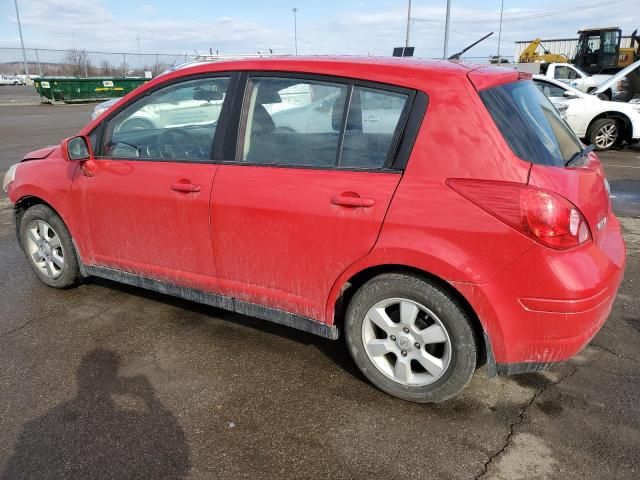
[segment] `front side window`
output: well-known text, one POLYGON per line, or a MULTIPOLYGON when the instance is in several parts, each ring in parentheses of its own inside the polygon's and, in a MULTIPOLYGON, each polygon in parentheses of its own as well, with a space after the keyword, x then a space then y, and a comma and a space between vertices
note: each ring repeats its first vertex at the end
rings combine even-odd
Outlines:
POLYGON ((380 169, 385 167, 396 143, 408 103, 408 95, 404 94, 337 83, 290 78, 254 77, 249 80, 245 95, 243 119, 238 142, 238 157, 243 162, 255 164, 270 164, 327 168, 380 169))
POLYGON ((217 124, 229 81, 228 76, 185 81, 164 87, 140 99, 111 118, 106 125, 101 155, 105 158, 130 158, 168 160, 203 161, 210 159, 217 124))
POLYGON ((587 38, 586 44, 586 50, 584 53, 588 54, 591 53, 597 53, 600 49, 600 36, 598 35, 592 35, 587 38))
POLYGON ((603 33, 603 53, 608 54, 616 54, 618 47, 619 37, 620 33, 617 31, 609 31, 603 33))
POLYGON ((576 153, 581 151, 582 145, 573 132, 550 102, 531 81, 516 81, 487 89, 480 92, 480 96, 500 131, 514 153, 523 160, 538 164, 562 166, 576 153))

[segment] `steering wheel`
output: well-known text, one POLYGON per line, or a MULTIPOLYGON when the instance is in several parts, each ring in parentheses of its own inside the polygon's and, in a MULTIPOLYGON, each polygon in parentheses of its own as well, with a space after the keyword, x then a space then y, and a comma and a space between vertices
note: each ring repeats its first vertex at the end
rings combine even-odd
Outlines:
POLYGON ((156 137, 156 145, 161 157, 164 159, 190 158, 193 149, 193 145, 197 143, 195 137, 190 133, 184 129, 180 128, 173 128, 171 129, 163 129, 160 134, 156 137))

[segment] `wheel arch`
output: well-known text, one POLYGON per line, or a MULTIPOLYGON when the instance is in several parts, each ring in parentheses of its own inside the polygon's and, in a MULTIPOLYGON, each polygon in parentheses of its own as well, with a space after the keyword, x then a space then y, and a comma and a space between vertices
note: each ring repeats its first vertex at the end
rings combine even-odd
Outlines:
POLYGON ((481 321, 471 304, 463 294, 450 283, 441 277, 421 268, 415 266, 397 263, 387 263, 368 266, 351 273, 345 281, 340 280, 338 292, 330 302, 327 313, 329 322, 341 328, 343 324, 346 311, 351 300, 356 291, 369 280, 381 274, 397 273, 416 276, 436 285, 443 290, 455 300, 467 314, 471 320, 472 326, 476 340, 478 354, 477 363, 479 367, 488 362, 494 362, 489 338, 481 321))
POLYGON ((68 228, 66 223, 56 208, 42 198, 34 195, 25 195, 15 202, 14 207, 14 226, 18 242, 22 248, 22 244, 20 232, 22 218, 27 209, 38 204, 44 205, 52 209, 62 220, 68 228))
POLYGON ((22 248, 20 231, 22 218, 25 212, 31 207, 35 205, 44 205, 51 209, 61 220, 69 232, 74 243, 78 257, 80 259, 80 253, 74 232, 61 210, 54 203, 49 201, 42 196, 35 194, 28 194, 20 197, 14 204, 14 226, 17 239, 22 248))
POLYGON ((587 136, 590 136, 592 127, 595 122, 600 119, 609 118, 615 119, 622 123, 623 127, 623 135, 622 139, 627 141, 631 140, 633 133, 633 126, 629 117, 625 114, 621 112, 615 111, 606 111, 601 113, 596 116, 590 121, 586 131, 587 136))

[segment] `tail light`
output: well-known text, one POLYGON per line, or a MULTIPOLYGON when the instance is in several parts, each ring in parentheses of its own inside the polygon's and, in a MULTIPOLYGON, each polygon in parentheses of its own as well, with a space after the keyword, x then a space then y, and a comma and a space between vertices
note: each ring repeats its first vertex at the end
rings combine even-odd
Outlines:
POLYGON ((508 182, 464 179, 447 179, 446 184, 461 195, 503 222, 545 246, 559 250, 572 248, 591 240, 591 234, 587 222, 578 208, 565 198, 553 192, 526 185, 508 182))

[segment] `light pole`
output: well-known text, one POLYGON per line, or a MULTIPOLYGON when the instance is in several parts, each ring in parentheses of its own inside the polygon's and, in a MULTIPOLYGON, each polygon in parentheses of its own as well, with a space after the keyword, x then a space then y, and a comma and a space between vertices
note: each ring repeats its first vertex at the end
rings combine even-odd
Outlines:
POLYGON ((409 47, 410 30, 411 12, 411 0, 408 0, 407 20, 406 31, 405 48, 409 47))
POLYGON ((449 32, 450 14, 451 0, 447 0, 446 13, 445 23, 444 42, 443 57, 444 59, 448 58, 448 50, 449 32))
POLYGON ((294 7, 292 10, 294 17, 294 39, 295 53, 296 57, 298 55, 297 34, 297 15, 298 9, 294 7))
POLYGON ((24 66, 26 77, 25 83, 29 81, 29 75, 26 54, 24 44, 20 18, 19 14, 19 10, 17 0, 14 0, 15 7, 17 20, 22 51, 24 66))
POLYGON ((501 34, 503 17, 504 1, 505 0, 501 0, 500 22, 499 27, 498 43, 497 54, 498 60, 498 64, 500 64, 501 58, 500 54, 501 40, 501 34))

